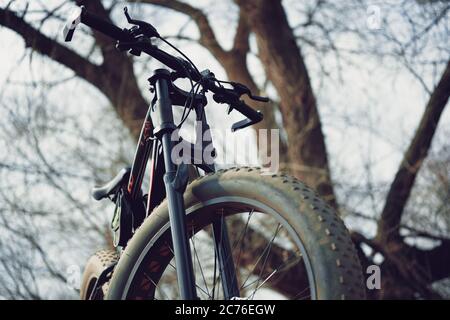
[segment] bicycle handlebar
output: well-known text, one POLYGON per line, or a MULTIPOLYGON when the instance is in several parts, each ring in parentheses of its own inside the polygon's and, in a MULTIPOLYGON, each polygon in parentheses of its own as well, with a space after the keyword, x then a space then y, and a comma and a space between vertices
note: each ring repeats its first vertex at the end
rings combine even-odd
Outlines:
MULTIPOLYGON (((81 15, 81 22, 95 30, 96 30, 106 35, 115 40, 137 44, 134 36, 126 29, 122 29, 111 23, 95 16, 83 9, 81 15)), ((148 42, 140 42, 139 45, 141 50, 156 59, 170 68, 186 76, 190 76, 194 77, 194 80, 199 80, 199 76, 195 79, 195 74, 191 74, 187 69, 187 65, 180 59, 171 55, 164 51, 159 49, 148 42)))
POLYGON ((115 40, 124 41, 134 41, 133 37, 129 33, 128 31, 124 30, 109 22, 105 20, 99 18, 93 15, 88 12, 82 6, 81 22, 90 27, 106 35, 115 40))
MULTIPOLYGON (((203 81, 202 75, 192 68, 189 63, 166 52, 158 48, 150 42, 148 38, 144 37, 138 37, 133 33, 135 29, 122 29, 108 21, 101 19, 90 13, 82 6, 79 12, 79 17, 75 17, 76 20, 98 31, 115 40, 119 41, 117 45, 126 48, 137 48, 138 50, 146 53, 175 71, 178 78, 183 77, 188 77, 195 81, 201 81, 206 85, 206 89, 214 93, 214 100, 219 103, 226 103, 248 118, 234 124, 232 128, 233 131, 249 126, 262 120, 263 116, 261 112, 255 110, 249 106, 239 98, 242 93, 238 94, 235 90, 222 87, 215 84, 215 81, 209 80, 203 81)), ((70 41, 77 23, 74 19, 67 28, 71 33, 68 37, 65 29, 65 35, 66 41, 70 41)), ((264 102, 267 98, 252 96, 250 92, 247 92, 252 99, 264 102)))

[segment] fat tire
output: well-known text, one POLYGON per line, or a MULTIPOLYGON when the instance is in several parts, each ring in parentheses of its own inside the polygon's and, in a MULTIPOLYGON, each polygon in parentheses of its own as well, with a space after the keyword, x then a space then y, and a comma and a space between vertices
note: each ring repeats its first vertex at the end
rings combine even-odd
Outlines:
MULTIPOLYGON (((105 269, 118 261, 119 255, 113 250, 105 249, 97 252, 91 256, 86 265, 82 278, 80 288, 80 296, 81 300, 89 300, 93 287, 96 281, 100 275, 105 269)), ((105 283, 102 287, 99 293, 94 299, 98 300, 102 300, 106 293, 107 293, 109 284, 105 283)))
MULTIPOLYGON (((223 170, 199 178, 190 183, 184 195, 185 207, 188 208, 194 205, 213 198, 227 196, 240 196, 259 201, 276 210, 292 228, 300 239, 310 261, 315 285, 316 298, 337 300, 346 299, 365 299, 365 293, 361 265, 347 229, 342 221, 331 207, 318 196, 314 191, 295 178, 284 174, 275 174, 271 175, 263 174, 259 168, 243 167, 223 170)), ((161 205, 156 208, 137 231, 127 245, 114 272, 106 299, 122 299, 130 275, 141 254, 146 246, 153 241, 159 230, 169 222, 167 202, 163 201, 161 205)))

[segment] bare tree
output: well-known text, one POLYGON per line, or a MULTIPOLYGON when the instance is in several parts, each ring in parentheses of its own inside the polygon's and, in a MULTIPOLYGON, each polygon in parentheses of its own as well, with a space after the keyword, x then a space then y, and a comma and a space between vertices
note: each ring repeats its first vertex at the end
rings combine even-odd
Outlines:
POLYGON ((112 112, 106 113, 110 107, 99 114, 105 125, 97 124, 96 131, 116 141, 114 150, 108 150, 108 140, 95 138, 82 120, 84 111, 77 107, 75 118, 67 113, 66 105, 52 103, 46 97, 52 90, 47 87, 42 92, 18 85, 10 84, 8 88, 22 97, 13 98, 3 97, 1 105, 0 138, 1 153, 0 158, 0 269, 3 275, 0 287, 0 296, 4 298, 39 299, 77 297, 77 274, 71 283, 69 270, 82 271, 82 262, 94 251, 111 245, 108 216, 104 211, 112 209, 103 203, 97 205, 90 200, 89 189, 96 181, 105 181, 121 166, 129 162, 129 152, 132 139, 124 139, 121 124, 112 112))
MULTIPOLYGON (((331 81, 330 72, 320 58, 328 54, 335 56, 337 81, 342 70, 342 63, 351 63, 353 57, 377 57, 384 61, 391 59, 411 73, 422 85, 429 98, 417 129, 404 153, 403 159, 388 190, 383 208, 376 218, 377 236, 370 238, 359 232, 353 232, 353 239, 358 246, 364 266, 376 263, 375 253, 382 254, 383 290, 372 295, 377 298, 404 297, 440 297, 432 287, 434 283, 450 276, 445 266, 450 261, 449 238, 422 230, 415 235, 437 242, 432 248, 425 249, 409 243, 401 231, 415 229, 404 225, 403 218, 416 178, 430 150, 435 133, 450 94, 450 70, 447 21, 450 8, 449 2, 402 2, 395 6, 388 3, 378 4, 382 10, 388 6, 401 20, 400 27, 387 18, 379 21, 386 27, 377 33, 352 23, 356 18, 367 14, 367 4, 357 0, 342 4, 319 0, 306 3, 299 8, 292 2, 282 4, 280 0, 237 0, 229 5, 238 9, 236 29, 232 49, 226 50, 220 43, 204 10, 182 1, 141 0, 132 2, 136 5, 162 7, 185 15, 194 21, 201 35, 194 40, 209 51, 224 68, 229 78, 246 84, 254 92, 263 91, 252 76, 247 61, 249 54, 255 54, 263 66, 266 78, 264 82, 275 89, 279 101, 269 107, 253 104, 265 113, 266 119, 260 128, 282 128, 288 137, 282 147, 288 167, 293 174, 314 188, 336 208, 346 209, 346 204, 337 200, 319 109, 318 96, 313 85, 311 69, 305 54, 313 53, 317 56, 324 81, 331 81), (343 36, 351 37, 357 45, 341 48, 339 38, 343 36), (289 10, 298 10, 301 20, 295 26, 289 18, 289 10), (404 28, 407 38, 401 38, 395 32, 396 27, 404 28), (254 35, 258 52, 251 52, 250 40, 254 35), (364 245, 371 247, 372 254, 367 254, 362 249, 364 245), (432 79, 426 76, 431 68, 433 75, 432 79), (275 119, 280 114, 282 119, 281 123, 275 119), (431 52, 428 43, 434 44, 431 52)), ((94 46, 101 52, 102 63, 95 63, 88 55, 84 56, 66 47, 43 31, 42 26, 48 18, 57 19, 64 2, 52 9, 42 8, 40 24, 27 19, 30 13, 26 8, 12 10, 13 1, 0 10, 0 24, 14 31, 23 37, 25 45, 72 70, 76 75, 95 86, 108 98, 117 114, 135 138, 138 134, 141 122, 146 110, 146 102, 139 89, 131 58, 114 51, 110 42, 98 32, 93 31, 94 46)), ((118 1, 103 2, 99 0, 77 2, 103 18, 111 21, 112 13, 118 1)), ((280 290, 289 286, 280 284, 280 290)))

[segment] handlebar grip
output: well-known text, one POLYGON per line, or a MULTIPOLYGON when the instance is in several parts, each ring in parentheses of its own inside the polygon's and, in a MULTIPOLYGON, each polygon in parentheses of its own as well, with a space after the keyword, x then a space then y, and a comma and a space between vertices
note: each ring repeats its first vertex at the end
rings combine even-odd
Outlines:
POLYGON ((241 100, 239 104, 233 104, 232 107, 251 120, 255 123, 260 121, 263 120, 263 115, 261 112, 254 109, 241 100))
POLYGON ((81 22, 90 27, 116 40, 128 41, 132 41, 133 39, 128 33, 115 25, 109 22, 99 18, 91 14, 84 9, 81 16, 81 22))

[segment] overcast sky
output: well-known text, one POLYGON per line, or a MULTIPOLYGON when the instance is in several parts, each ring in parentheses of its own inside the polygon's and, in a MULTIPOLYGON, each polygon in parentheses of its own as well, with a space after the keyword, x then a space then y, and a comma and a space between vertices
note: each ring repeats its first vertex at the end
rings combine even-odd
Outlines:
MULTIPOLYGON (((322 116, 332 168, 339 171, 339 175, 347 175, 347 179, 364 180, 366 163, 372 164, 374 182, 389 184, 397 168, 403 152, 410 140, 424 109, 428 96, 419 83, 405 69, 393 71, 390 65, 383 65, 378 61, 366 58, 354 58, 356 65, 364 68, 347 66, 343 71, 343 81, 327 83, 319 89, 318 69, 307 55, 307 63, 312 81, 315 88, 320 112, 322 116)), ((36 79, 54 80, 70 76, 71 72, 59 67, 54 63, 34 57, 32 62, 27 58, 18 65, 18 59, 24 55, 23 40, 11 31, 0 27, 0 36, 2 47, 0 54, 0 86, 3 95, 13 96, 21 93, 17 87, 4 87, 7 77, 12 81, 20 82, 36 79)), ((81 107, 88 110, 98 110, 97 104, 107 105, 108 101, 95 89, 78 81, 71 81, 51 91, 51 98, 66 106, 68 110, 77 110, 81 107)), ((226 47, 230 46, 234 32, 234 23, 237 10, 221 0, 211 5, 211 0, 195 1, 195 5, 205 8, 213 22, 213 26, 220 41, 226 47)), ((162 9, 156 14, 154 9, 138 10, 131 4, 130 9, 131 14, 150 20, 163 35, 172 35, 177 33, 180 26, 186 23, 186 17, 162 9)), ((183 49, 201 69, 208 68, 215 72, 217 76, 224 78, 224 72, 211 55, 199 46, 183 43, 183 49)), ((211 103, 207 109, 213 123, 229 127, 239 116, 226 117, 225 108, 211 103)), ((86 38, 79 34, 75 34, 74 40, 68 44, 71 48, 82 51, 87 46, 83 42, 86 38)), ((52 35, 61 33, 62 23, 56 22, 45 26, 45 31, 52 35)), ((259 75, 262 71, 258 61, 252 55, 249 59, 252 74, 259 75)), ((446 109, 440 123, 439 128, 449 127, 450 122, 450 110, 446 109)), ((126 26, 125 20, 118 7, 114 13, 115 21, 122 26, 126 26)), ((185 32, 195 38, 197 32, 194 25, 190 24, 185 32)), ((295 21, 297 17, 295 11, 286 7, 291 21, 295 21)), ((346 46, 351 45, 352 39, 346 38, 339 41, 339 45, 346 46)), ((360 18, 361 28, 367 28, 365 16, 360 18)), ((139 79, 144 89, 148 73, 139 79)), ((438 130, 437 139, 442 141, 443 130, 438 130)), ((295 1, 285 1, 285 6, 290 6, 295 1)), ((246 130, 236 136, 249 134, 250 130, 246 130)), ((276 98, 274 91, 268 91, 272 97, 276 98)), ((253 38, 251 47, 256 51, 253 38)), ((85 116, 88 123, 90 117, 85 116)), ((256 77, 258 82, 262 77, 256 77)), ((0 1, 3 5, 7 1, 0 1)))

